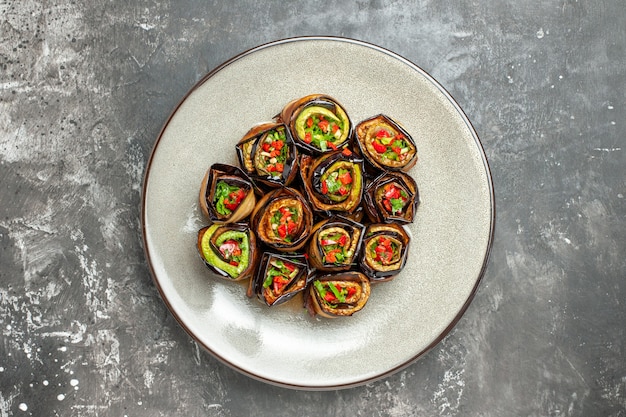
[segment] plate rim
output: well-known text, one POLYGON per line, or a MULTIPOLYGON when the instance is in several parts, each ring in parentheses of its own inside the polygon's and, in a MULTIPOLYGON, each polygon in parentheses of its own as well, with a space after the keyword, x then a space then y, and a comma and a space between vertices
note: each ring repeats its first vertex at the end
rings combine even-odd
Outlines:
POLYGON ((201 77, 182 97, 172 110, 160 130, 153 144, 145 167, 141 190, 140 208, 140 218, 143 250, 152 280, 169 312, 192 339, 221 363, 253 379, 272 385, 290 389, 312 391, 322 391, 344 389, 360 386, 386 378, 406 368, 424 356, 448 336, 464 315, 475 296, 488 266, 494 242, 496 215, 495 193, 492 174, 484 148, 476 130, 465 112, 451 94, 432 76, 419 66, 395 52, 375 44, 352 38, 336 36, 298 36, 279 39, 257 45, 235 55, 220 64, 201 77), (366 47, 385 54, 403 63, 426 78, 433 86, 437 88, 456 110, 468 128, 478 149, 486 176, 490 203, 490 214, 488 240, 481 268, 469 295, 454 318, 432 342, 415 355, 399 365, 378 374, 366 377, 357 381, 341 384, 315 385, 300 385, 279 381, 261 376, 234 364, 205 345, 187 326, 175 311, 163 290, 156 273, 151 256, 148 250, 146 219, 146 194, 152 163, 164 133, 175 115, 186 100, 208 80, 233 63, 256 52, 279 45, 306 41, 323 41, 345 43, 366 47))

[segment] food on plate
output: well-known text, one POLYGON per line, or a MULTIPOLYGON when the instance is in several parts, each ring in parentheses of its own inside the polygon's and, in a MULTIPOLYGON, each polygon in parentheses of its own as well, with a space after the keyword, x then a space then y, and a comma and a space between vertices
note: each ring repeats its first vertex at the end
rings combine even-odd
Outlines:
POLYGON ((297 175, 298 155, 297 148, 286 125, 281 123, 269 122, 256 125, 249 130, 239 142, 236 147, 238 159, 241 167, 252 179, 270 187, 276 187, 289 185, 297 175))
POLYGON ((350 316, 364 307, 371 294, 371 284, 392 280, 406 265, 410 237, 403 226, 414 221, 420 199, 417 184, 408 172, 417 162, 417 147, 408 132, 391 118, 381 114, 363 121, 354 128, 344 108, 332 96, 312 94, 288 102, 272 122, 254 124, 235 146, 239 167, 221 163, 213 163, 203 178, 199 199, 200 209, 212 223, 198 231, 197 249, 207 267, 229 281, 242 281, 248 279, 246 295, 259 300, 268 306, 276 306, 292 300, 297 294, 303 294, 305 306, 312 316, 331 318, 350 316))
POLYGON ((254 273, 258 256, 256 239, 254 234, 247 225, 234 223, 224 224, 215 223, 199 230, 197 241, 197 249, 202 259, 207 267, 222 277, 234 281, 240 281, 251 277, 254 273))
POLYGON ((378 115, 361 122, 356 126, 356 141, 359 152, 370 166, 377 169, 397 171, 402 171, 406 172, 416 164, 418 158, 415 142, 409 133, 397 123, 386 115, 378 115))
POLYGON ((350 316, 359 311, 364 307, 370 296, 371 288, 369 279, 362 273, 358 271, 347 271, 319 276, 312 279, 309 289, 308 295, 305 301, 305 305, 310 314, 314 316, 318 315, 327 318, 333 318, 350 316))
POLYGON ((309 268, 305 256, 301 255, 265 252, 261 258, 256 276, 250 282, 247 294, 250 298, 255 296, 267 305, 272 306, 281 304, 289 300, 299 293, 305 290, 309 276, 309 268))
POLYGON ((347 148, 322 155, 316 158, 304 154, 301 159, 301 174, 305 192, 314 210, 329 215, 333 212, 339 212, 352 213, 358 209, 361 203, 363 191, 363 160, 347 148))
POLYGON ((207 170, 201 184, 199 198, 199 204, 202 211, 211 221, 220 223, 239 222, 247 217, 255 207, 256 199, 254 187, 251 181, 242 170, 237 167, 225 164, 215 163, 207 170))
POLYGON ((284 187, 270 192, 259 200, 251 216, 251 226, 260 241, 272 249, 284 252, 299 250, 304 246, 311 230, 313 221, 313 215, 310 207, 300 192, 292 188, 284 187))
POLYGON ((371 224, 367 226, 363 242, 363 248, 360 262, 361 270, 371 281, 376 282, 388 281, 392 279, 400 272, 406 263, 410 238, 405 229, 400 225, 396 223, 390 223, 388 224, 371 224))
POLYGON ((364 230, 365 226, 350 219, 339 216, 333 216, 333 217, 323 220, 314 225, 307 249, 308 258, 311 265, 318 270, 330 272, 347 270, 356 264, 356 257, 359 253, 364 230))
POLYGON ((414 179, 406 173, 389 171, 380 175, 368 184, 365 189, 363 206, 370 220, 375 223, 382 223, 397 222, 405 224, 413 222, 414 217, 419 203, 419 194, 417 185, 414 179))
POLYGON ((352 135, 352 124, 344 108, 332 97, 320 94, 313 94, 292 101, 285 106, 279 116, 279 120, 288 125, 296 144, 306 153, 317 154, 328 152, 348 146, 352 135))

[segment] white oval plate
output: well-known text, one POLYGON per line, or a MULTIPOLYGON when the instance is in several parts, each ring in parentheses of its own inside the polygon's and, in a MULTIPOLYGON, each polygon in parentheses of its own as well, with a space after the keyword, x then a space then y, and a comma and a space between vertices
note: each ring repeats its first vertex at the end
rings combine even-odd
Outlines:
POLYGON ((245 374, 270 383, 298 389, 335 389, 358 385, 386 376, 410 364, 439 342, 459 320, 474 295, 485 268, 492 243, 494 222, 494 196, 490 172, 479 138, 459 106, 436 81, 417 66, 388 50, 363 42, 341 38, 309 37, 287 39, 263 45, 234 57, 207 75, 184 97, 162 129, 149 160, 143 186, 142 217, 145 250, 155 284, 172 314, 191 336, 218 359, 245 374), (310 318, 297 300, 271 309, 245 296, 245 286, 219 279, 207 270, 198 256, 195 245, 197 230, 208 223, 197 206, 200 183, 208 167, 217 161, 237 165, 235 144, 253 124, 272 119, 288 101, 313 93, 329 94, 343 104, 354 123, 382 112, 402 123, 416 140, 420 159, 410 173, 418 184, 421 202, 414 222, 409 228, 412 235, 408 264, 394 280, 375 286, 367 306, 352 317, 332 320, 310 318))

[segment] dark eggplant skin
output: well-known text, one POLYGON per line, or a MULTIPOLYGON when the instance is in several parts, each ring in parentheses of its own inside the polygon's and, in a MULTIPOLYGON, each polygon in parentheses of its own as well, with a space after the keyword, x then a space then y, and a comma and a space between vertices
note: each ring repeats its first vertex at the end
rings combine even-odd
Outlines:
MULTIPOLYGON (((418 187, 414 179, 408 174, 401 172, 393 172, 384 172, 366 185, 363 201, 363 206, 367 215, 371 222, 376 223, 391 223, 395 222, 405 224, 412 223, 420 201, 418 187), (407 194, 403 208, 395 213, 389 210, 391 206, 389 198, 385 204, 385 188, 393 185, 397 189, 401 190, 407 194)), ((396 196, 396 198, 405 198, 402 196, 396 196)))
POLYGON ((250 215, 256 204, 256 194, 261 192, 254 185, 251 179, 238 167, 226 164, 215 163, 207 170, 201 183, 199 195, 199 206, 204 215, 214 223, 235 223, 240 222, 250 215), (234 185, 245 190, 246 196, 237 208, 229 215, 222 215, 216 208, 214 200, 214 194, 216 185, 221 179, 230 185, 234 185))
POLYGON ((392 280, 406 265, 411 236, 405 226, 413 222, 420 202, 417 184, 409 173, 418 161, 417 148, 412 136, 397 122, 381 113, 355 125, 337 100, 325 94, 312 94, 290 101, 272 120, 252 126, 236 144, 237 166, 215 163, 207 170, 200 189, 199 206, 211 223, 198 231, 197 250, 207 268, 225 281, 245 281, 247 296, 269 308, 296 301, 298 307, 302 301, 311 316, 327 318, 349 317, 364 308, 376 284, 392 280), (230 189, 221 184, 215 194, 216 183, 221 179, 228 183, 230 189), (247 254, 245 264, 241 255, 245 247, 247 254), (245 197, 234 186, 247 190, 245 197))
POLYGON ((300 163, 300 169, 303 187, 312 207, 315 212, 324 216, 330 216, 334 213, 342 213, 348 216, 352 213, 360 210, 365 182, 363 163, 363 159, 358 156, 346 148, 347 149, 334 151, 315 158, 307 155, 302 155, 300 163), (329 173, 339 167, 344 167, 349 166, 352 171, 352 183, 350 192, 343 201, 334 201, 322 192, 323 188, 322 180, 327 172, 329 173))
POLYGON ((222 278, 231 281, 242 281, 252 277, 258 264, 259 256, 255 234, 249 227, 247 223, 235 223, 223 224, 216 223, 202 228, 198 231, 197 240, 197 249, 201 259, 208 268, 222 278), (220 236, 224 236, 224 233, 234 234, 238 237, 245 233, 247 240, 247 248, 241 248, 247 251, 247 256, 245 268, 238 268, 230 264, 228 260, 221 254, 217 243, 220 236))
POLYGON ((317 270, 325 272, 332 272, 345 271, 350 269, 357 264, 357 260, 360 253, 362 240, 366 227, 362 224, 342 216, 335 215, 327 219, 322 220, 314 225, 312 230, 311 237, 307 246, 307 253, 310 265, 317 270), (321 242, 323 235, 336 233, 344 235, 345 243, 340 246, 347 249, 341 252, 341 256, 346 258, 341 261, 330 262, 321 242))
POLYGON ((345 109, 337 100, 330 96, 322 94, 312 94, 293 100, 286 104, 276 119, 289 126, 293 139, 300 150, 305 153, 312 155, 318 155, 338 149, 342 149, 351 145, 354 132, 353 124, 345 109), (345 124, 340 140, 329 146, 325 151, 309 142, 308 144, 298 132, 299 117, 304 115, 314 107, 323 108, 336 115, 345 124))
POLYGON ((290 300, 295 296, 305 290, 311 278, 309 266, 305 255, 292 253, 282 253, 264 252, 259 263, 255 277, 249 281, 249 285, 247 291, 247 296, 251 298, 255 297, 269 307, 280 305, 290 300), (276 261, 290 264, 296 268, 293 272, 294 276, 290 280, 288 284, 277 294, 271 284, 268 288, 264 286, 269 270, 276 261))
POLYGON ((254 181, 265 187, 275 188, 290 185, 297 176, 299 157, 298 149, 293 139, 290 129, 284 123, 270 122, 265 122, 253 126, 241 139, 236 146, 237 155, 241 169, 254 181), (284 131, 287 148, 287 156, 282 173, 276 176, 262 170, 255 162, 255 158, 262 150, 263 141, 268 134, 278 130, 284 131))
POLYGON ((362 248, 359 264, 361 270, 373 283, 389 281, 393 279, 404 267, 407 260, 410 237, 402 225, 395 223, 379 223, 368 225, 363 239, 362 248), (384 263, 376 261, 374 256, 376 247, 381 238, 386 239, 399 246, 397 256, 384 263))
POLYGON ((259 200, 250 218, 251 229, 255 232, 258 240, 268 247, 281 252, 290 252, 299 250, 306 244, 313 224, 313 213, 308 203, 302 194, 294 188, 284 187, 271 191, 259 200), (271 229, 271 219, 281 207, 297 209, 301 216, 298 220, 298 229, 293 232, 294 237, 290 242, 280 238, 278 230, 271 229))
POLYGON ((319 316, 329 318, 348 317, 359 311, 366 305, 371 293, 371 289, 370 280, 362 273, 358 271, 347 271, 345 272, 334 273, 318 276, 312 278, 305 295, 305 307, 311 316, 319 316), (354 287, 357 291, 353 296, 346 296, 346 302, 330 303, 326 301, 317 288, 318 283, 322 285, 330 281, 354 287))
POLYGON ((379 170, 388 171, 400 171, 407 172, 414 167, 418 160, 417 148, 413 138, 401 125, 391 118, 383 114, 380 114, 357 123, 355 130, 355 150, 364 158, 368 172, 379 170), (405 160, 401 161, 386 160, 374 148, 372 141, 376 136, 376 132, 382 128, 390 132, 395 136, 400 135, 401 139, 406 140, 409 145, 405 160))

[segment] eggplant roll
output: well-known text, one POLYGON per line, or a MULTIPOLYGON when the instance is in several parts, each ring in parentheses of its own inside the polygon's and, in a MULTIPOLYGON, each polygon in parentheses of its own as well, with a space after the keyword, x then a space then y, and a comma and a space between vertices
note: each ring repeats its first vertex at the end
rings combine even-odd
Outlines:
POLYGON ((251 277, 255 270, 257 258, 256 241, 255 235, 246 224, 220 224, 216 223, 198 230, 197 248, 202 259, 207 267, 224 278, 235 281, 244 280, 251 277))
POLYGON ((254 186, 252 182, 244 172, 237 167, 225 164, 215 163, 207 171, 201 183, 199 198, 199 205, 203 213, 207 217, 213 222, 222 223, 239 222, 252 213, 256 203, 256 199, 254 186))
POLYGON ((251 217, 251 226, 260 241, 271 248, 283 252, 294 251, 303 247, 312 228, 313 216, 311 209, 300 192, 291 188, 285 187, 273 191, 265 195, 257 204, 251 217))
POLYGON ((309 268, 306 259, 304 255, 293 255, 265 252, 261 258, 255 278, 250 281, 247 294, 250 298, 255 296, 267 305, 272 306, 281 304, 289 300, 299 293, 305 290, 309 273, 309 268))
POLYGON ((369 279, 362 273, 357 271, 347 271, 338 273, 319 276, 314 278, 308 287, 308 293, 305 301, 305 305, 310 314, 314 316, 317 315, 328 318, 333 318, 350 316, 362 309, 365 305, 369 298, 371 290, 369 279))
POLYGON ((353 213, 360 205, 362 198, 364 184, 363 175, 363 160, 346 148, 342 150, 334 151, 315 158, 303 154, 301 160, 301 174, 305 191, 314 210, 328 215, 332 212, 338 212, 353 213))
POLYGON ((402 270, 407 260, 410 237, 401 225, 394 223, 388 224, 370 224, 366 229, 363 241, 361 258, 360 262, 361 270, 374 282, 389 281, 402 270))
POLYGON ((411 135, 392 119, 384 115, 379 115, 358 123, 356 130, 356 136, 358 147, 365 160, 372 166, 378 169, 397 171, 407 171, 415 165, 418 159, 416 145, 411 135))
POLYGON ((317 223, 313 228, 312 235, 308 245, 307 252, 310 264, 318 270, 327 272, 342 271, 350 269, 356 262, 356 257, 359 253, 365 226, 349 219, 339 216, 334 216, 330 218, 317 223))
POLYGON ((419 194, 417 185, 414 179, 407 174, 400 172, 386 172, 379 176, 366 186, 364 197, 364 207, 370 220, 375 223, 384 223, 397 222, 405 224, 413 221, 415 213, 419 204, 419 194))
POLYGON ((279 116, 279 120, 288 125, 296 144, 303 151, 312 154, 320 154, 348 146, 352 135, 352 124, 345 110, 336 100, 329 96, 318 94, 313 94, 292 101, 285 106, 279 116))
POLYGON ((298 153, 290 132, 286 125, 279 123, 269 122, 257 125, 250 129, 239 142, 236 147, 239 163, 243 170, 254 180, 271 187, 285 186, 291 183, 297 174, 298 153))

